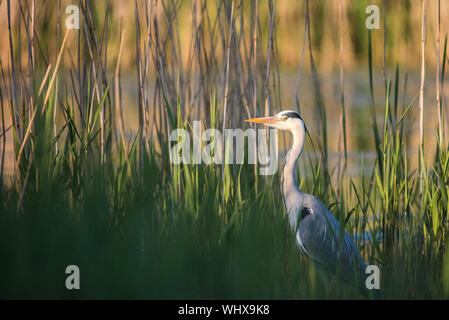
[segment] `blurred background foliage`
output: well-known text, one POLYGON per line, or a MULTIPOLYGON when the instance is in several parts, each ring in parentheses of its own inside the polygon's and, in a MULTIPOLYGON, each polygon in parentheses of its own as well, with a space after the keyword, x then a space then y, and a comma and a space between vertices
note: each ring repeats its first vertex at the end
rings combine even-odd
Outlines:
MULTIPOLYGON (((370 15, 365 13, 367 5, 377 5, 380 12, 380 29, 372 32, 374 46, 373 55, 373 65, 383 65, 383 39, 385 30, 387 62, 393 66, 397 63, 402 67, 409 69, 416 69, 420 60, 421 18, 421 2, 417 0, 386 1, 378 0, 343 0, 342 5, 342 13, 345 55, 344 60, 345 67, 349 71, 367 63, 368 45, 366 39, 365 19, 370 15), (386 12, 384 29, 383 10, 386 12)), ((312 46, 317 64, 324 73, 339 68, 338 0, 310 1, 311 29, 312 46)), ((299 67, 302 38, 305 20, 305 8, 304 1, 288 0, 277 1, 275 25, 280 64, 283 69, 295 69, 299 67)), ((113 53, 118 51, 119 44, 120 24, 127 33, 125 48, 135 47, 135 21, 134 2, 120 1, 115 2, 95 1, 91 3, 94 21, 97 26, 103 26, 107 9, 110 16, 108 23, 112 33, 108 40, 108 46, 113 53)), ((55 30, 59 19, 64 23, 67 16, 64 9, 77 1, 61 0, 61 12, 58 13, 58 1, 41 1, 36 11, 36 30, 44 55, 53 61, 58 50, 55 30)), ((195 6, 195 1, 175 1, 177 9, 175 20, 178 29, 180 44, 175 44, 183 47, 182 60, 185 67, 189 60, 189 50, 194 40, 191 32, 194 25, 193 13, 195 9, 199 13, 200 5, 195 6)), ((435 41, 436 19, 430 18, 427 27, 427 49, 426 62, 431 66, 435 65, 434 45, 435 41)), ((259 1, 260 26, 262 46, 266 47, 269 24, 269 15, 268 1, 259 1)), ((122 57, 122 67, 126 70, 135 71, 136 56, 133 50, 126 50, 122 57)), ((215 19, 220 2, 207 0, 207 18, 202 15, 202 24, 215 19)), ((164 17, 164 7, 171 7, 171 2, 160 1, 157 14, 161 16, 159 28, 162 34, 169 23, 169 17, 164 17)), ((449 27, 449 3, 441 1, 441 29, 444 33, 449 27)), ((245 18, 242 25, 236 20, 236 28, 249 29, 250 17, 250 1, 244 1, 240 4, 244 7, 245 18)), ((21 17, 18 2, 11 1, 11 14, 12 24, 16 24, 21 17)), ((8 61, 8 37, 1 37, 0 42, 1 47, 0 56, 3 61, 8 61)), ((7 31, 6 5, 1 5, 0 10, 0 28, 7 31)), ((429 18, 436 16, 436 1, 429 1, 427 5, 429 18)), ((141 2, 139 11, 142 21, 145 15, 145 4, 141 2)), ((18 29, 14 29, 13 34, 16 48, 18 45, 18 29)), ((251 33, 245 33, 245 41, 249 48, 251 40, 251 33)), ((69 40, 68 46, 72 46, 77 42, 75 37, 69 40)), ((26 48, 26 39, 22 37, 22 47, 26 48)), ((202 39, 208 48, 208 37, 202 39)), ((26 56, 23 50, 21 59, 25 62, 26 56)), ((71 61, 66 56, 65 63, 69 66, 71 61)), ((112 70, 116 64, 110 63, 108 67, 112 70)), ((217 49, 218 58, 224 52, 217 49)))

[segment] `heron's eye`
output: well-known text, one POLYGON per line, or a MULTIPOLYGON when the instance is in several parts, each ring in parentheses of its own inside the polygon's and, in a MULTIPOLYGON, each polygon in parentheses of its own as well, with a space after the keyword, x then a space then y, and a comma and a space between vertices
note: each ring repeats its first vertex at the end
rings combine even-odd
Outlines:
POLYGON ((281 119, 285 121, 286 120, 288 119, 288 116, 282 116, 282 118, 281 119))

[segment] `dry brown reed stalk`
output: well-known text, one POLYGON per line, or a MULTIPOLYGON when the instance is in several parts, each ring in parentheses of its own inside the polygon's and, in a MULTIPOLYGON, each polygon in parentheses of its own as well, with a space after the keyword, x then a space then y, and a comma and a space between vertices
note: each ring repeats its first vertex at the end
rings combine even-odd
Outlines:
MULTIPOLYGON (((139 117, 138 130, 137 134, 139 138, 138 151, 140 163, 143 163, 143 154, 142 147, 145 138, 143 137, 145 121, 145 115, 144 104, 143 97, 144 99, 143 89, 142 60, 141 56, 140 39, 140 20, 138 10, 138 4, 137 0, 135 0, 135 12, 136 34, 136 64, 137 70, 138 92, 138 105, 139 117)), ((142 173, 144 167, 140 166, 141 171, 142 173)))
POLYGON ((440 0, 437 1, 436 35, 436 100, 438 113, 439 133, 439 146, 441 149, 444 138, 443 135, 444 131, 442 117, 442 107, 440 99, 440 61, 440 0))
MULTIPOLYGON (((87 29, 88 28, 88 24, 86 16, 86 12, 87 11, 83 10, 83 15, 84 19, 83 28, 84 34, 86 41, 90 58, 90 62, 92 69, 93 76, 94 82, 94 88, 89 107, 89 115, 88 124, 92 123, 92 118, 94 114, 93 107, 94 97, 98 98, 97 99, 97 103, 100 103, 101 98, 100 97, 101 95, 97 79, 97 74, 94 57, 93 56, 91 41, 90 41, 87 29)), ((100 157, 102 164, 104 159, 104 133, 103 118, 100 111, 100 124, 101 148, 100 153, 101 155, 100 157)))
POLYGON ((303 69, 305 52, 307 36, 308 21, 309 17, 307 12, 305 12, 305 20, 304 29, 303 40, 302 49, 299 66, 298 72, 297 81, 295 92, 295 98, 294 105, 298 112, 301 112, 300 108, 299 97, 299 92, 301 84, 302 73, 303 69))
POLYGON ((57 73, 59 67, 66 43, 68 36, 70 32, 70 29, 67 29, 66 33, 64 37, 63 42, 58 55, 54 71, 51 79, 45 96, 43 105, 41 113, 43 114, 44 110, 45 112, 46 105, 50 96, 50 94, 53 84, 54 84, 57 73))
MULTIPOLYGON (((158 5, 158 1, 155 1, 155 14, 154 18, 155 44, 155 62, 157 73, 157 85, 156 87, 158 91, 160 104, 160 112, 162 128, 163 131, 166 135, 166 141, 170 140, 169 139, 171 129, 170 126, 169 108, 170 108, 169 102, 170 96, 169 92, 170 88, 170 83, 169 78, 166 74, 166 70, 165 66, 167 65, 166 58, 164 54, 166 51, 166 41, 162 40, 160 23, 159 16, 158 5)), ((171 154, 169 151, 169 156, 170 170, 173 171, 173 168, 171 154)))
POLYGON ((200 1, 193 1, 192 4, 193 33, 194 43, 193 47, 194 49, 193 53, 194 71, 196 73, 199 75, 193 76, 199 80, 193 82, 193 91, 195 92, 196 102, 194 109, 195 111, 194 118, 199 120, 201 116, 202 118, 202 113, 200 112, 201 104, 201 98, 203 95, 202 90, 203 86, 201 85, 205 79, 202 78, 203 74, 201 59, 201 45, 200 34, 201 30, 200 26, 202 18, 201 9, 201 4, 197 3, 200 1))
POLYGON ((52 118, 53 124, 53 133, 55 141, 54 146, 55 144, 55 155, 58 155, 58 150, 57 131, 57 125, 56 121, 57 111, 57 106, 58 98, 57 100, 58 92, 58 88, 59 90, 58 84, 59 86, 58 76, 56 77, 55 90, 55 95, 53 113, 53 120, 52 118))
MULTIPOLYGON (((252 55, 252 64, 253 70, 252 69, 253 92, 253 117, 257 117, 257 51, 258 31, 257 33, 258 27, 258 0, 253 0, 252 2, 253 12, 254 10, 252 28, 253 28, 252 55)), ((254 141, 254 148, 255 152, 254 156, 255 158, 254 160, 255 164, 254 168, 255 184, 255 193, 257 196, 258 188, 258 165, 257 156, 258 152, 257 148, 258 146, 256 141, 254 141)))
MULTIPOLYGON (((116 66, 114 74, 115 94, 115 118, 116 116, 115 127, 119 129, 120 135, 120 140, 123 145, 125 160, 127 165, 128 173, 132 179, 131 170, 131 166, 129 162, 128 153, 128 148, 125 137, 124 133, 124 129, 123 112, 120 101, 120 64, 122 52, 123 44, 125 41, 125 33, 122 33, 120 25, 120 42, 116 66)), ((117 150, 119 147, 117 144, 117 150)))
POLYGON ((231 12, 229 24, 229 31, 227 44, 226 49, 225 71, 223 79, 224 87, 224 91, 223 114, 223 138, 224 136, 224 132, 226 125, 227 107, 229 87, 229 67, 230 67, 229 63, 230 57, 231 43, 233 31, 233 26, 234 4, 234 0, 232 2, 231 8, 231 12))
MULTIPOLYGON (((246 45, 244 27, 245 24, 244 19, 244 5, 243 0, 240 0, 238 6, 240 10, 239 24, 240 26, 238 35, 234 38, 235 48, 234 52, 235 60, 234 58, 235 68, 235 80, 238 84, 237 89, 237 95, 233 95, 235 105, 242 105, 246 113, 246 115, 249 119, 251 116, 250 106, 251 102, 251 92, 245 89, 245 83, 250 83, 250 67, 245 70, 245 66, 244 62, 246 62, 249 67, 251 63, 250 61, 250 57, 247 53, 248 51, 246 45), (241 49, 239 49, 243 47, 243 53, 241 49), (237 100, 240 96, 240 101, 237 100)), ((236 120, 234 116, 234 121, 236 120)))
MULTIPOLYGON (((126 151, 127 150, 125 137, 124 134, 124 124, 122 115, 122 111, 120 101, 120 83, 119 78, 120 64, 123 45, 125 38, 125 33, 120 32, 120 43, 117 60, 114 76, 115 90, 115 109, 116 123, 115 123, 119 130, 121 139, 126 151)), ((125 152, 126 157, 128 152, 125 152)))
MULTIPOLYGON (((229 62, 230 58, 231 42, 233 34, 234 16, 234 0, 233 0, 231 6, 231 11, 229 21, 229 25, 228 23, 229 29, 228 38, 226 44, 226 53, 225 68, 223 77, 224 91, 223 111, 222 132, 222 150, 224 156, 226 154, 225 135, 226 122, 227 110, 228 97, 229 87, 229 69, 230 65, 229 62)), ((222 204, 221 213, 224 212, 225 204, 225 190, 226 184, 224 183, 225 179, 225 161, 223 161, 222 170, 221 169, 222 176, 223 188, 222 204)))
POLYGON ((19 113, 18 109, 19 107, 17 95, 17 88, 15 68, 14 57, 14 50, 13 45, 11 25, 10 6, 10 0, 7 0, 7 7, 8 29, 9 42, 10 52, 10 58, 12 77, 11 79, 12 83, 11 87, 13 88, 13 93, 14 103, 12 104, 12 108, 13 112, 12 113, 15 117, 15 122, 17 134, 20 142, 21 138, 21 134, 19 117, 19 113))
POLYGON ((253 90, 253 117, 257 117, 257 47, 258 35, 257 31, 258 27, 258 2, 259 1, 255 0, 252 2, 253 12, 254 10, 252 27, 253 29, 253 37, 252 42, 253 46, 252 51, 252 60, 253 68, 252 72, 253 90))
POLYGON ((35 63, 34 44, 34 37, 35 31, 34 33, 35 27, 35 0, 32 0, 31 13, 31 29, 30 36, 31 56, 32 70, 34 70, 35 63))
MULTIPOLYGON (((225 141, 225 134, 227 110, 228 95, 229 87, 229 82, 228 84, 229 76, 229 69, 230 51, 231 43, 233 32, 233 26, 234 4, 234 0, 233 0, 231 7, 231 13, 229 23, 229 32, 226 51, 226 58, 224 79, 225 89, 224 93, 223 110, 223 116, 222 129, 223 133, 222 138, 222 145, 224 151, 225 141)), ((222 177, 224 181, 224 167, 223 165, 222 177)))
MULTIPOLYGON (((53 131, 55 142, 55 154, 57 157, 58 153, 57 128, 56 120, 57 114, 57 104, 58 98, 57 100, 58 92, 59 77, 57 76, 56 76, 55 91, 55 95, 53 113, 53 131)), ((60 34, 61 14, 61 0, 59 0, 58 2, 58 6, 57 27, 57 48, 61 47, 60 46, 60 34)))
MULTIPOLYGON (((0 98, 1 118, 1 123, 2 127, 1 134, 2 141, 1 148, 1 152, 0 173, 0 178, 3 179, 4 175, 4 170, 6 146, 6 133, 5 116, 4 111, 3 92, 0 84, 0 98)), ((0 68, 2 68, 1 58, 0 60, 0 68)), ((0 181, 0 185, 2 182, 4 181, 0 181)))
MULTIPOLYGON (((2 79, 3 86, 5 91, 5 94, 8 98, 9 96, 10 107, 10 111, 12 110, 12 96, 9 91, 7 85, 7 81, 4 72, 2 60, 0 58, 0 68, 2 79)), ((1 137, 5 136, 8 130, 12 128, 15 124, 14 121, 15 123, 14 117, 12 112, 10 112, 10 116, 11 125, 7 128, 3 128, 2 132, 1 133, 1 137)))
POLYGON ((387 84, 386 65, 386 27, 387 29, 386 20, 386 7, 385 0, 382 0, 382 4, 383 22, 383 58, 382 56, 383 62, 382 73, 384 80, 385 86, 385 90, 387 90, 387 84))
POLYGON ((145 12, 146 14, 147 39, 147 43, 145 55, 145 65, 144 69, 143 78, 144 83, 143 85, 145 89, 143 98, 144 104, 145 119, 149 119, 145 123, 144 133, 145 135, 145 145, 147 152, 150 152, 151 130, 151 122, 154 118, 150 117, 149 102, 149 87, 148 78, 150 61, 151 41, 151 35, 152 27, 151 29, 152 13, 153 6, 151 0, 147 0, 149 1, 145 2, 146 8, 145 12))
POLYGON ((38 96, 40 96, 44 87, 46 83, 46 81, 50 73, 51 69, 51 64, 48 65, 48 66, 45 74, 38 91, 38 96))
POLYGON ((322 156, 321 161, 324 174, 324 178, 325 182, 324 185, 327 191, 330 184, 330 180, 328 166, 328 156, 327 133, 327 124, 326 113, 323 98, 321 91, 320 79, 315 64, 312 51, 311 29, 310 26, 309 0, 306 0, 306 13, 309 17, 308 22, 308 26, 307 30, 308 34, 308 47, 310 64, 312 76, 314 93, 315 106, 319 115, 317 127, 321 129, 321 135, 322 141, 318 140, 318 146, 320 150, 322 156))
MULTIPOLYGON (((111 133, 111 121, 109 121, 109 132, 106 132, 106 120, 105 105, 107 104, 111 114, 111 100, 109 90, 105 91, 108 87, 108 82, 106 76, 107 42, 107 23, 110 9, 108 7, 105 13, 104 23, 102 37, 99 43, 97 36, 95 24, 89 1, 80 1, 80 5, 83 15, 83 24, 84 38, 87 44, 90 61, 89 62, 92 68, 94 83, 94 93, 91 98, 89 115, 92 117, 93 113, 93 107, 94 97, 97 97, 97 103, 99 104, 105 92, 108 103, 104 102, 100 107, 100 160, 102 164, 106 159, 106 155, 110 148, 110 144, 106 145, 107 134, 109 137, 111 133), (104 63, 102 60, 103 42, 105 45, 104 63)), ((92 123, 90 118, 88 123, 92 123)))
POLYGON ((337 188, 337 194, 339 194, 341 178, 342 178, 342 172, 346 169, 347 165, 348 156, 347 155, 346 130, 346 121, 345 106, 344 83, 344 76, 343 53, 344 55, 343 46, 343 38, 342 7, 342 0, 338 0, 338 12, 339 34, 340 58, 340 94, 341 106, 342 106, 340 118, 341 129, 339 134, 338 145, 339 156, 338 160, 338 164, 337 181, 338 181, 337 188), (343 171, 341 168, 341 135, 343 135, 344 153, 344 164, 343 171))
MULTIPOLYGON (((33 93, 33 84, 32 77, 34 69, 33 67, 32 48, 32 42, 31 38, 32 30, 30 32, 30 19, 32 19, 29 14, 25 15, 21 2, 19 2, 19 7, 20 13, 22 18, 26 33, 27 41, 27 61, 28 63, 26 80, 27 84, 25 88, 27 96, 27 104, 29 107, 27 111, 23 111, 23 115, 26 116, 27 113, 29 118, 32 113, 34 108, 33 93)), ((20 42, 20 31, 19 33, 19 44, 20 42)), ((20 19, 19 21, 19 28, 20 26, 20 19)), ((19 51, 19 58, 21 55, 19 51)), ((19 70, 20 68, 20 62, 19 64, 19 70)), ((29 13, 29 9, 27 12, 29 13)), ((21 84, 22 87, 22 81, 21 84)))
MULTIPOLYGON (((265 116, 268 117, 270 113, 270 85, 269 87, 270 79, 270 75, 271 57, 272 49, 273 33, 275 16, 276 0, 274 2, 274 6, 272 0, 269 0, 270 7, 269 14, 269 19, 270 23, 268 32, 267 51, 267 64, 266 68, 265 87, 265 116)), ((268 137, 268 128, 266 131, 268 137)))

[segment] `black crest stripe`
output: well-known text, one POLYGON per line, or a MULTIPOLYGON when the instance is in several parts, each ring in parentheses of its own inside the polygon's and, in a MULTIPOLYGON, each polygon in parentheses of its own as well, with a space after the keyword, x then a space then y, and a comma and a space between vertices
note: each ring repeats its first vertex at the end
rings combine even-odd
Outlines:
POLYGON ((285 113, 284 116, 288 116, 290 118, 297 118, 302 120, 301 116, 296 112, 287 112, 289 113, 285 113))

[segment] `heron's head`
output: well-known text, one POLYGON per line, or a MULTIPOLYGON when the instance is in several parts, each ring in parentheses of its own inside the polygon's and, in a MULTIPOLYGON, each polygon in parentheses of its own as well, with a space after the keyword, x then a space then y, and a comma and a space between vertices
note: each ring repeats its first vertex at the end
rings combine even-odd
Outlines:
POLYGON ((282 111, 271 117, 252 118, 245 121, 256 123, 261 123, 267 126, 281 130, 289 130, 291 131, 302 127, 305 131, 305 125, 303 120, 299 114, 295 111, 291 110, 282 111))

